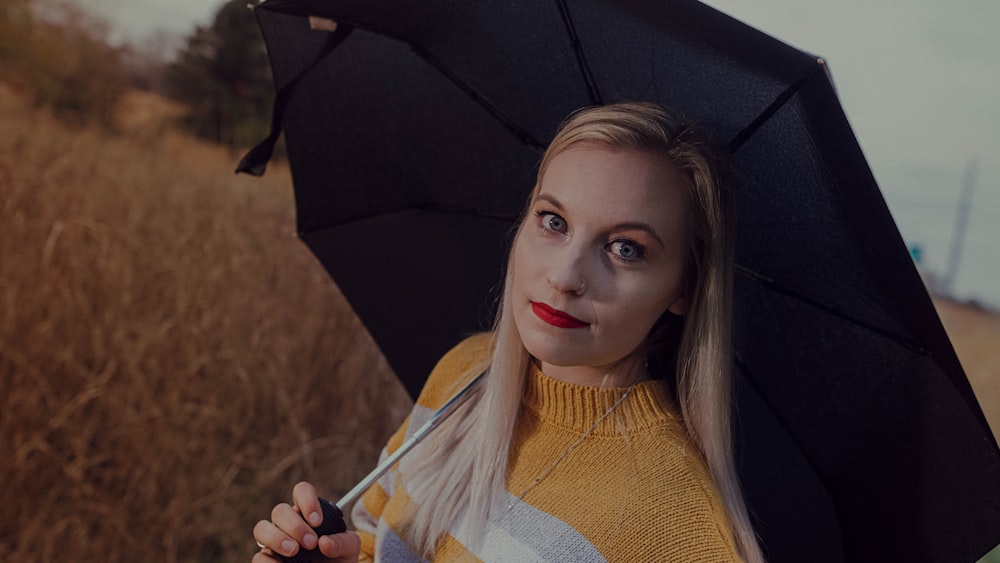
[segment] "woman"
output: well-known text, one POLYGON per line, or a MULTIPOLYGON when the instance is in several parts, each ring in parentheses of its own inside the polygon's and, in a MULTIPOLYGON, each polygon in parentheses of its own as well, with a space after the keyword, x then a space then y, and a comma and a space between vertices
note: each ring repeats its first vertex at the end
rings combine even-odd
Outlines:
POLYGON ((467 404, 363 496, 352 514, 357 531, 317 539, 300 515, 320 516, 314 488, 302 482, 293 491, 294 505, 277 505, 270 521, 260 521, 253 533, 263 548, 253 561, 270 561, 273 551, 287 555, 318 546, 331 559, 377 558, 388 561, 429 559, 552 560, 762 561, 733 466, 730 430, 730 333, 733 236, 732 202, 724 184, 719 158, 704 138, 656 105, 628 102, 579 111, 565 122, 542 158, 537 181, 511 250, 500 311, 493 332, 468 339, 443 357, 431 375, 411 416, 386 447, 391 453, 420 421, 484 368, 489 375, 467 404))

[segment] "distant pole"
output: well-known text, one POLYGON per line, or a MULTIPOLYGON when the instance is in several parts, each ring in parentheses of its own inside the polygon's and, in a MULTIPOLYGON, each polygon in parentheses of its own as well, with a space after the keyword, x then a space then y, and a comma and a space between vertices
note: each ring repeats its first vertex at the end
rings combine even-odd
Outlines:
POLYGON ((948 266, 944 280, 944 286, 950 295, 954 290, 953 285, 958 268, 963 246, 976 175, 978 170, 978 159, 971 159, 967 164, 963 178, 963 185, 961 194, 958 202, 950 251, 948 257, 948 266))

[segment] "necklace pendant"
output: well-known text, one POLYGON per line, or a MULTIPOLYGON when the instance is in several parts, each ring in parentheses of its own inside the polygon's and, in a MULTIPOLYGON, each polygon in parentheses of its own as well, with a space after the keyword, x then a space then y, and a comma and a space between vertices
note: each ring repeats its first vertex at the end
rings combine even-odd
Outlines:
MULTIPOLYGON (((534 478, 534 479, 517 497, 515 502, 524 502, 524 498, 526 494, 542 482, 562 460, 566 458, 571 452, 593 433, 600 423, 613 413, 618 406, 627 398, 635 383, 633 382, 618 399, 615 403, 610 406, 593 424, 587 431, 580 436, 546 468, 534 478)), ((513 506, 513 502, 509 502, 507 509, 508 514, 512 510, 513 506)))

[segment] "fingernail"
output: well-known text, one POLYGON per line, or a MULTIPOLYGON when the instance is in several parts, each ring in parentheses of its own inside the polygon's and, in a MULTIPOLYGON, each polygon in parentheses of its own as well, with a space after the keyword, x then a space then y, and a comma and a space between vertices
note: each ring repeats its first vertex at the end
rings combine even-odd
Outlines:
POLYGON ((297 544, 293 541, 289 540, 282 541, 282 548, 285 552, 290 554, 295 548, 297 544))
POLYGON ((310 524, 314 527, 318 527, 322 522, 322 515, 318 512, 313 512, 309 514, 309 520, 310 524))
POLYGON ((303 545, 308 549, 312 549, 316 546, 317 540, 316 534, 308 533, 303 536, 303 545))

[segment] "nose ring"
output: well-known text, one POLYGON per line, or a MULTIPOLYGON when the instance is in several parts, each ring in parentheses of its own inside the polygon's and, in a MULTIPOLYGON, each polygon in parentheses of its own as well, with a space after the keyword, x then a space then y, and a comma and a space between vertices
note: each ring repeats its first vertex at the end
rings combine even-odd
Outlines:
POLYGON ((581 278, 580 283, 579 290, 578 288, 578 293, 582 293, 585 291, 586 287, 586 283, 584 278, 581 278))

